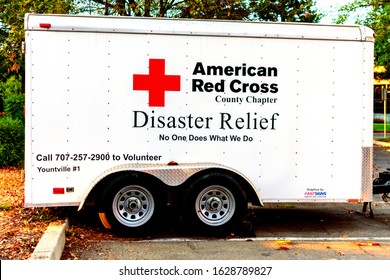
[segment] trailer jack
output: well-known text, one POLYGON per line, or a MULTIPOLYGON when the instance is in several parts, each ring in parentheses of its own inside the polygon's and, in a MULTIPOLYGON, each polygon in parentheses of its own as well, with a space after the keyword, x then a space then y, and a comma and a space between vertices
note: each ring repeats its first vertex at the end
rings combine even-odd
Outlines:
MULTIPOLYGON (((390 169, 388 169, 384 171, 379 173, 379 177, 374 179, 373 184, 373 194, 382 194, 382 200, 385 202, 389 202, 390 196, 389 197, 390 191, 390 169)), ((363 214, 368 217, 373 218, 372 203, 370 202, 364 202, 363 207, 363 214)))
POLYGON ((364 202, 363 206, 362 213, 365 217, 373 218, 374 216, 372 209, 372 203, 370 202, 364 202))
POLYGON ((383 194, 382 197, 382 199, 386 202, 390 199, 389 195, 390 191, 390 169, 388 169, 384 171, 379 173, 379 177, 373 180, 373 194, 383 194))
POLYGON ((385 202, 389 202, 389 198, 390 199, 389 193, 384 193, 382 196, 382 200, 385 202))

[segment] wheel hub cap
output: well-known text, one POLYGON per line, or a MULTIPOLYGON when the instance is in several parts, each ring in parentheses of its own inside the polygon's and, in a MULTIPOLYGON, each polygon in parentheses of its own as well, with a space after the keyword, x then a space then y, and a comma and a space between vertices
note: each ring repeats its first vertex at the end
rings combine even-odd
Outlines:
POLYGON ((141 200, 136 197, 131 197, 127 199, 125 203, 126 206, 126 210, 131 213, 136 213, 141 209, 142 205, 141 200))
POLYGON ((222 205, 222 202, 220 198, 216 197, 209 197, 211 198, 207 199, 206 206, 208 211, 213 212, 217 212, 221 209, 222 205))

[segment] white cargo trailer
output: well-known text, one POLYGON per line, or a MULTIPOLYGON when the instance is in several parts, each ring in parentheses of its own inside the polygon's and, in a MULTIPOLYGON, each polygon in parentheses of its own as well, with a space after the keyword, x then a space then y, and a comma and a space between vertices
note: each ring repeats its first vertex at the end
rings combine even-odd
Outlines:
POLYGON ((25 18, 26 92, 26 111, 25 203, 27 207, 60 206, 77 206, 81 209, 87 201, 97 205, 100 218, 105 227, 128 232, 142 231, 152 225, 168 205, 176 205, 188 222, 219 231, 240 221, 249 205, 280 202, 370 202, 372 198, 373 32, 362 26, 162 19, 148 18, 27 14, 25 18))

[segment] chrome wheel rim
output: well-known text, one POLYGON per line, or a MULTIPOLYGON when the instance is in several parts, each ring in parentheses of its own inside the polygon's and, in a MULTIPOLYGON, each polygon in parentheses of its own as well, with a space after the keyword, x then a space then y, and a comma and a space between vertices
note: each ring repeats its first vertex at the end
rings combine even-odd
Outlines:
POLYGON ((201 191, 197 197, 195 203, 196 212, 199 219, 205 224, 211 226, 220 226, 228 222, 232 217, 234 213, 236 206, 234 197, 232 193, 226 188, 222 186, 214 185, 206 188, 201 191))
POLYGON ((135 185, 131 185, 123 188, 114 196, 112 207, 113 213, 117 220, 122 224, 128 227, 138 227, 148 222, 154 213, 155 205, 154 199, 151 193, 145 188, 141 186, 135 185))

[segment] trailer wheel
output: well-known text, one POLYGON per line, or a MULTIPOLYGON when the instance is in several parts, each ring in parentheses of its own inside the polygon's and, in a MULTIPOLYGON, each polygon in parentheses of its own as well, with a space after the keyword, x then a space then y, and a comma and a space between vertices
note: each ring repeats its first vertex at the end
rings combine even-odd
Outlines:
POLYGON ((246 202, 245 195, 239 184, 234 178, 227 174, 215 173, 211 173, 198 178, 189 188, 185 201, 186 218, 189 222, 209 231, 222 232, 227 229, 231 229, 236 225, 241 222, 246 210, 246 202))
POLYGON ((156 213, 158 213, 163 202, 155 200, 157 197, 161 200, 162 196, 158 195, 159 191, 158 184, 146 177, 132 174, 128 174, 115 179, 110 182, 102 197, 101 205, 99 213, 100 220, 106 228, 110 228, 120 235, 128 235, 144 233, 150 228, 156 218, 156 213))

